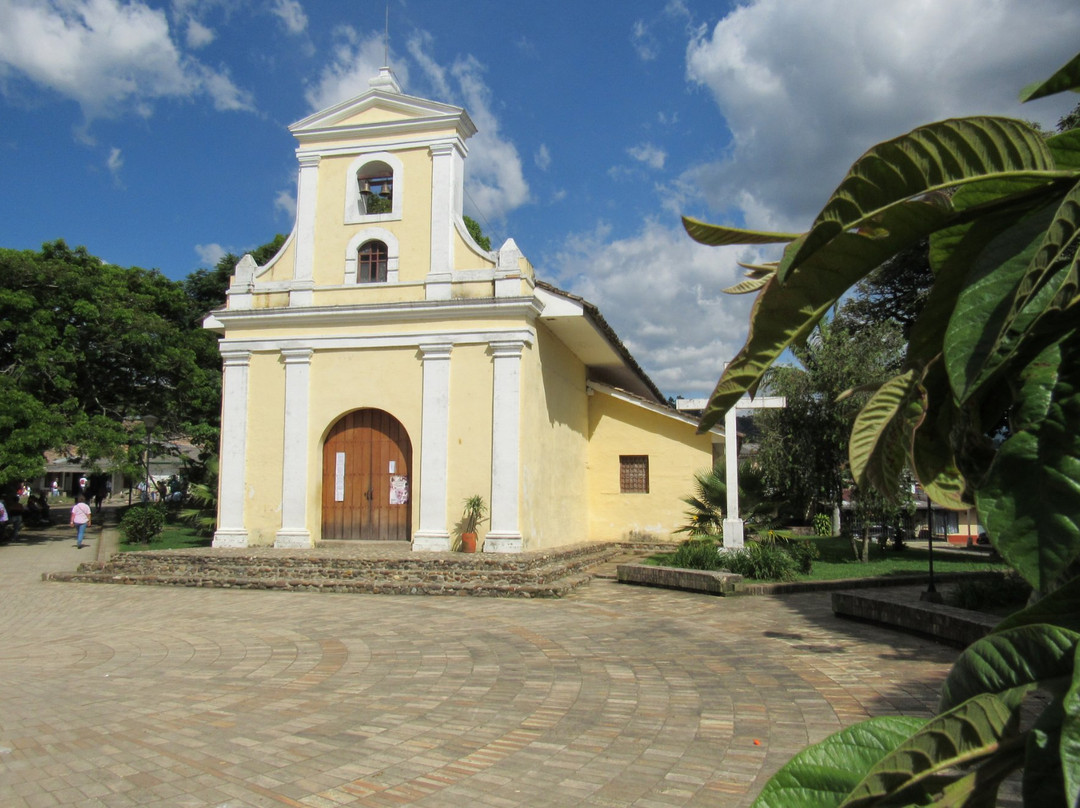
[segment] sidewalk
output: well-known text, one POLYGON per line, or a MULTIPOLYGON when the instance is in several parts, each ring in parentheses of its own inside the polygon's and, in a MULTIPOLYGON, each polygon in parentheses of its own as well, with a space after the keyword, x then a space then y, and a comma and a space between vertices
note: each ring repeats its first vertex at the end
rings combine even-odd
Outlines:
POLYGON ((16 544, 0 546, 0 682, 0 804, 7 808, 202 808, 385 806, 562 807, 748 806, 768 776, 804 745, 872 714, 930 715, 955 651, 934 643, 834 617, 826 594, 724 599, 629 587, 602 578, 560 600, 445 598, 41 582, 41 575, 105 555, 116 531, 95 525, 89 550, 78 551, 66 520, 60 527, 25 533, 16 544))

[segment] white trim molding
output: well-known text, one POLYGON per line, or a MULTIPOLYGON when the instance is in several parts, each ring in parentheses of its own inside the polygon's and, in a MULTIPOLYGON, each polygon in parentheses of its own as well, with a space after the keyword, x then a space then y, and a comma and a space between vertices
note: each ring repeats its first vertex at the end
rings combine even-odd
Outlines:
POLYGON ((450 551, 450 535, 447 529, 447 502, 450 359, 453 345, 448 342, 420 344, 423 373, 422 414, 420 456, 420 526, 413 538, 412 547, 413 551, 450 551))
POLYGON ((281 350, 285 371, 285 395, 281 527, 275 537, 275 548, 293 549, 312 546, 312 536, 307 527, 308 469, 310 367, 313 350, 305 348, 281 350))
POLYGON ((524 543, 519 527, 520 433, 520 372, 522 352, 526 344, 520 340, 491 343, 493 359, 491 510, 490 529, 486 535, 483 548, 485 553, 514 553, 523 551, 524 543))
POLYGON ((295 253, 294 284, 290 293, 289 306, 294 307, 310 306, 313 299, 313 289, 314 249, 318 187, 318 171, 321 158, 317 155, 301 154, 298 157, 300 167, 298 180, 296 229, 297 235, 295 253))
POLYGON ((248 535, 244 521, 246 444, 250 351, 222 348, 223 368, 223 397, 219 467, 218 527, 213 538, 213 547, 247 547, 248 535))
MULTIPOLYGON (((387 246, 387 284, 397 284, 399 279, 400 249, 398 239, 392 232, 380 227, 367 227, 357 232, 350 240, 346 248, 344 278, 344 284, 348 286, 355 286, 357 282, 358 249, 365 243, 372 240, 382 241, 387 246)), ((381 284, 366 283, 365 286, 377 286, 381 284)))

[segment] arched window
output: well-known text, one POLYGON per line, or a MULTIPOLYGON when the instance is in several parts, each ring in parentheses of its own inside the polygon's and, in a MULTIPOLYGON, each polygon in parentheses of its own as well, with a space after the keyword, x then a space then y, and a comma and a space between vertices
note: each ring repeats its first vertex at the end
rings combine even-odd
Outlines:
POLYGON ((366 283, 387 282, 388 251, 387 246, 383 241, 371 240, 362 244, 358 250, 357 283, 366 283))

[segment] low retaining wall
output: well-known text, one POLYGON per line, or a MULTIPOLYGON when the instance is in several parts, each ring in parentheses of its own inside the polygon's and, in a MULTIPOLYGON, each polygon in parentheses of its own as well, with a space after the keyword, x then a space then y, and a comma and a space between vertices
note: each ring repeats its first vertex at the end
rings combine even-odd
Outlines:
POLYGON ((873 622, 924 636, 929 636, 954 646, 965 647, 988 634, 1002 618, 942 604, 925 601, 913 601, 910 596, 895 590, 878 589, 874 590, 834 592, 831 597, 833 612, 838 616, 873 622))
POLYGON ((616 567, 619 582, 698 592, 719 595, 734 594, 737 583, 742 582, 742 576, 728 572, 695 570, 640 564, 621 564, 616 567))

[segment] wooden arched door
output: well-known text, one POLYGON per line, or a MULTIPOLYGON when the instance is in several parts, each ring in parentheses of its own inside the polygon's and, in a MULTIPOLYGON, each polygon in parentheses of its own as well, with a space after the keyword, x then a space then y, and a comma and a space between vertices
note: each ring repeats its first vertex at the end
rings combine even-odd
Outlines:
POLYGON ((331 429, 325 441, 323 456, 322 539, 389 540, 410 541, 411 442, 403 425, 387 412, 375 409, 361 409, 345 415, 331 429))

